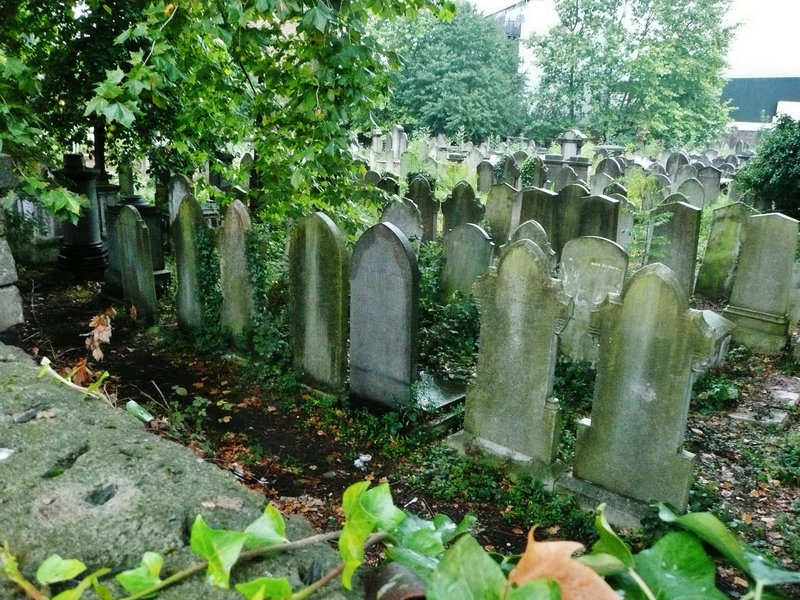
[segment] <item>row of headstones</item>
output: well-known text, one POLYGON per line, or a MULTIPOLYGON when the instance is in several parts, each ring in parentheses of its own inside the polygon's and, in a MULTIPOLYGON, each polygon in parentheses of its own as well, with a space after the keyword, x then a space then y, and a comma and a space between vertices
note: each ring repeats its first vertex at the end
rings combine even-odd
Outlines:
MULTIPOLYGON (((24 321, 21 295, 15 284, 17 280, 16 265, 9 246, 5 238, 5 223, 3 213, 0 209, 0 333, 11 327, 24 321)), ((13 171, 13 165, 10 155, 0 154, 0 197, 4 197, 7 191, 15 189, 19 183, 13 171)))
MULTIPOLYGON (((559 403, 552 395, 554 364, 560 338, 563 350, 582 356, 571 340, 593 352, 599 369, 592 419, 578 439, 574 475, 624 496, 644 501, 661 500, 685 508, 692 465, 681 450, 693 374, 723 357, 730 324, 714 315, 688 309, 687 296, 672 272, 661 264, 648 265, 623 285, 628 255, 612 241, 597 237, 576 238, 564 247, 559 280, 551 277, 552 259, 533 241, 525 237, 502 250, 497 267, 491 267, 491 240, 473 224, 459 226, 445 236, 445 265, 455 262, 449 254, 462 255, 464 266, 473 270, 465 279, 475 279, 475 261, 485 266, 473 288, 480 304, 482 327, 476 379, 467 390, 465 432, 487 450, 544 467, 553 465, 559 432, 559 403)), ((320 213, 306 218, 292 234, 289 253, 291 304, 297 312, 291 320, 295 366, 308 384, 330 390, 330 374, 338 374, 337 387, 345 387, 347 314, 349 318, 350 364, 350 394, 392 408, 409 402, 416 374, 417 296, 418 274, 414 251, 401 231, 387 222, 371 227, 356 243, 347 275, 347 254, 336 226, 320 213), (338 351, 332 351, 331 341, 338 340, 338 351)))

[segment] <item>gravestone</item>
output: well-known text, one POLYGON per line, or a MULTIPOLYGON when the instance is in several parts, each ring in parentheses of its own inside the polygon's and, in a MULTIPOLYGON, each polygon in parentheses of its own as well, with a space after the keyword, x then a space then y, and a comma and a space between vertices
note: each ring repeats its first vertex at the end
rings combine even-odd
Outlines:
POLYGON ((682 449, 693 380, 693 355, 705 358, 713 352, 713 335, 704 319, 698 318, 699 311, 689 310, 686 294, 670 269, 661 264, 651 264, 637 271, 625 285, 621 296, 612 296, 592 313, 592 325, 601 340, 591 420, 582 419, 576 440, 573 473, 575 480, 564 482, 566 487, 589 497, 611 493, 643 503, 658 501, 668 503, 681 512, 686 509, 691 482, 693 455, 682 449))
POLYGON ((288 253, 289 281, 290 341, 293 352, 293 366, 301 382, 324 392, 339 393, 345 390, 347 375, 347 356, 349 277, 349 257, 341 233, 332 220, 320 211, 301 220, 290 236, 288 253))
POLYGON ((468 151, 467 155, 464 161, 464 165, 466 166, 468 170, 476 169, 477 167, 483 159, 483 155, 479 149, 473 147, 472 149, 468 151))
POLYGON ((696 168, 688 163, 680 166, 672 178, 673 184, 673 189, 678 189, 682 183, 690 179, 696 179, 698 172, 696 168))
POLYGON ((481 193, 487 193, 495 183, 494 178, 494 171, 492 163, 487 160, 482 160, 477 166, 477 181, 478 191, 481 193))
POLYGON ((406 196, 409 199, 418 207, 422 221, 423 234, 422 241, 435 241, 438 230, 438 223, 439 203, 434 194, 427 179, 421 175, 416 175, 409 184, 406 196))
POLYGON ((521 185, 524 187, 543 187, 547 179, 547 171, 540 156, 534 155, 526 160, 521 171, 521 185))
POLYGON ((535 243, 540 249, 548 260, 552 271, 555 264, 556 255, 549 242, 547 234, 541 224, 534 220, 527 220, 519 225, 513 232, 507 243, 500 247, 500 253, 501 256, 510 249, 513 244, 523 239, 527 239, 535 243))
POLYGON ((199 279, 200 257, 198 245, 198 236, 210 234, 199 205, 192 196, 185 196, 180 205, 171 228, 172 246, 175 258, 177 277, 176 313, 179 326, 190 333, 199 331, 203 324, 203 312, 199 279))
POLYGON ((453 188, 451 192, 441 204, 441 210, 443 218, 443 231, 446 232, 461 224, 468 223, 480 223, 483 218, 485 211, 485 207, 480 204, 476 199, 475 192, 471 185, 465 180, 460 180, 453 188))
POLYGON ((249 213, 240 200, 236 199, 229 206, 225 215, 220 242, 220 278, 222 301, 220 320, 223 327, 230 335, 236 345, 243 345, 245 331, 251 323, 254 307, 253 293, 246 255, 246 237, 251 228, 249 213))
POLYGON ((130 205, 124 205, 121 209, 116 225, 119 244, 121 281, 124 297, 128 299, 136 310, 137 318, 145 323, 154 323, 158 313, 150 240, 148 228, 137 209, 130 205))
POLYGON ((590 196, 587 189, 580 185, 571 185, 559 191, 559 199, 555 206, 557 212, 554 220, 556 226, 553 232, 547 231, 553 248, 558 256, 566 243, 572 239, 584 236, 597 236, 615 240, 617 236, 619 202, 609 197, 603 196, 590 196))
POLYGON ((678 201, 663 204, 650 212, 651 224, 660 214, 668 215, 667 221, 652 227, 649 232, 645 260, 645 264, 660 262, 671 269, 688 297, 694 287, 694 281, 702 211, 686 202, 678 201))
POLYGON ((551 240, 558 225, 557 220, 558 215, 557 206, 559 199, 558 193, 542 188, 530 187, 532 188, 523 188, 520 194, 521 198, 520 207, 520 222, 524 223, 532 220, 538 223, 545 231, 551 240))
POLYGON ((380 222, 389 222, 393 224, 402 231, 417 255, 423 236, 423 230, 422 217, 420 211, 413 201, 405 198, 404 199, 388 202, 383 211, 380 218, 380 222))
POLYGON ((787 315, 789 310, 791 279, 797 241, 798 221, 778 213, 750 216, 745 225, 743 240, 728 306, 723 310, 723 316, 735 323, 733 338, 755 352, 774 354, 780 352, 787 342, 789 321, 787 315))
POLYGON ((600 172, 602 173, 597 173, 592 177, 590 190, 592 194, 604 194, 606 189, 614 182, 613 178, 607 174, 600 172))
POLYGON ((399 408, 411 402, 411 386, 417 380, 419 275, 415 254, 402 232, 390 223, 379 223, 366 231, 357 242, 352 253, 350 279, 350 394, 357 399, 389 408, 399 408))
POLYGON ((515 188, 506 183, 494 184, 487 194, 485 218, 488 224, 489 233, 496 244, 503 244, 508 240, 509 234, 519 225, 520 211, 520 196, 515 188))
POLYGON ((365 183, 376 187, 381 180, 381 177, 379 173, 373 170, 368 170, 364 177, 365 183))
POLYGON ((423 159, 422 164, 422 170, 434 176, 437 176, 439 169, 439 163, 434 157, 428 156, 423 159))
POLYGON ((518 189, 520 172, 514 157, 510 154, 504 154, 502 158, 503 162, 503 169, 500 182, 495 181, 494 185, 501 183, 505 183, 513 188, 518 189))
POLYGON ((663 175, 668 175, 667 170, 664 166, 656 162, 649 165, 648 169, 651 173, 663 175))
POLYGON ((572 184, 578 183, 579 179, 577 174, 571 166, 565 165, 558 172, 553 183, 553 190, 558 191, 572 184))
POLYGON ((170 178, 168 186, 168 199, 169 223, 172 224, 177 216, 181 204, 185 198, 189 197, 193 199, 193 185, 191 180, 185 175, 175 175, 170 178))
POLYGON ((676 193, 683 194, 687 199, 688 203, 700 209, 702 209, 705 204, 705 191, 703 186, 699 180, 691 178, 682 182, 678 188, 676 193))
POLYGON ((529 157, 528 153, 522 150, 519 150, 513 153, 513 157, 515 164, 519 169, 523 164, 529 157))
POLYGON ((627 251, 634 239, 634 230, 636 210, 636 206, 624 196, 619 194, 613 194, 608 196, 615 199, 619 202, 619 204, 616 242, 627 251))
POLYGON ((648 211, 662 203, 664 199, 670 195, 671 187, 671 182, 667 176, 654 172, 650 174, 652 186, 648 185, 642 199, 642 210, 648 211))
POLYGON ((620 183, 615 181, 606 186, 600 194, 612 197, 616 194, 627 198, 627 189, 620 183))
POLYGON ((383 176, 377 184, 378 189, 385 191, 386 193, 395 195, 399 194, 399 183, 394 177, 390 176, 383 176))
POLYGON ((732 287, 734 275, 741 250, 746 221, 757 211, 743 203, 735 203, 715 209, 712 214, 712 221, 704 256, 699 269, 695 286, 695 294, 713 300, 729 299, 732 287))
POLYGON ((605 174, 613 180, 619 178, 622 174, 622 170, 618 162, 613 158, 605 158, 600 161, 595 169, 595 174, 605 174))
POLYGON ((473 285, 476 279, 487 271, 491 264, 495 247, 490 237, 480 226, 470 223, 466 223, 456 227, 444 235, 442 242, 444 263, 442 269, 440 288, 445 302, 457 291, 466 296, 472 295, 473 285))
MULTIPOLYGON (((0 210, 0 333, 16 325, 24 322, 24 318, 21 295, 15 284, 17 280, 17 274, 16 265, 9 246, 5 238, 5 227, 3 210, 0 210)), ((13 171, 13 163, 11 157, 6 154, 0 154, 0 199, 9 191, 16 188, 19 182, 13 171)))
POLYGON ((718 200, 720 189, 721 175, 721 171, 712 166, 708 166, 698 170, 697 178, 703 186, 705 194, 705 204, 712 205, 718 200))
POLYGON ((567 305, 567 300, 560 288, 560 282, 550 276, 549 261, 531 240, 521 240, 513 245, 500 259, 497 268, 493 268, 474 285, 481 312, 480 348, 475 378, 468 388, 465 408, 464 433, 473 443, 485 451, 524 463, 536 470, 547 470, 555 461, 560 428, 560 409, 558 401, 553 395, 553 377, 557 346, 556 330, 567 305))
POLYGON ((624 249, 613 241, 600 237, 588 236, 576 238, 567 242, 562 252, 559 276, 562 282, 563 292, 572 299, 572 312, 559 337, 561 351, 575 361, 588 361, 596 365, 599 355, 599 347, 592 335, 589 325, 590 314, 595 305, 605 300, 609 294, 621 294, 628 262, 628 256, 624 249))
POLYGON ((675 152, 670 155, 665 164, 667 175, 674 176, 682 166, 689 164, 688 156, 682 152, 675 152))

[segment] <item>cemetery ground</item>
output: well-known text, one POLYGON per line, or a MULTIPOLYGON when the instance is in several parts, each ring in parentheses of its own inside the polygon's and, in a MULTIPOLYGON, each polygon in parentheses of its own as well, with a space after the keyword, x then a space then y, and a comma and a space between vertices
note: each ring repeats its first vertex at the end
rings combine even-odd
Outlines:
MULTIPOLYGON (((592 517, 581 512, 570 498, 549 493, 528 477, 514 478, 477 457, 460 457, 443 443, 444 434, 422 433, 417 412, 379 415, 300 389, 286 372, 266 371, 235 355, 204 354, 181 337, 166 311, 154 328, 141 325, 129 308, 102 295, 100 283, 76 281, 50 267, 23 267, 18 285, 23 296, 26 320, 12 342, 36 357, 48 357, 60 372, 74 371, 73 380, 86 386, 106 370, 110 376, 102 383, 109 398, 121 409, 132 399, 156 416, 147 426, 156 434, 185 443, 206 460, 233 471, 243 484, 257 490, 285 513, 301 513, 321 530, 337 529, 341 522, 341 498, 348 485, 363 480, 389 482, 396 504, 428 517, 442 512, 457 520, 469 512, 477 517, 476 539, 485 547, 506 554, 522 552, 529 527, 536 526, 536 538, 575 539, 589 546, 594 540, 592 517), (103 360, 95 360, 85 345, 92 317, 113 308, 111 342, 102 344, 103 360)), ((690 497, 690 511, 710 510, 750 544, 794 569, 800 568, 800 412, 791 401, 800 391, 799 367, 789 350, 779 357, 768 358, 734 347, 724 367, 702 378, 695 386, 684 447, 695 454, 695 478, 690 497), (771 424, 780 397, 789 399, 784 425, 771 424), (730 417, 744 412, 748 420, 730 417)), ((558 361, 555 393, 563 403, 565 424, 560 453, 571 454, 575 418, 590 414, 592 381, 587 367, 558 361)), ((640 531, 628 532, 627 540, 636 547, 647 547, 664 530, 654 513, 640 531)), ((745 594, 747 585, 731 572, 720 570, 720 585, 732 598, 745 594)), ((788 589, 786 595, 800 598, 800 590, 788 589)))

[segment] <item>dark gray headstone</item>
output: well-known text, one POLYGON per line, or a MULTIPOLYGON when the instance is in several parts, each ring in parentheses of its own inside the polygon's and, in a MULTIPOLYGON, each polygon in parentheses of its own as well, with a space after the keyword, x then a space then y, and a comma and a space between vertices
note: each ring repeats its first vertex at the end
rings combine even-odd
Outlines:
POLYGON ((154 322, 158 313, 158 307, 155 288, 155 280, 152 265, 150 238, 147 226, 134 206, 127 205, 122 207, 120 214, 117 220, 117 233, 120 245, 120 268, 124 295, 136 309, 138 319, 150 323, 154 322))
POLYGON ((485 207, 480 204, 476 199, 475 192, 470 184, 464 180, 460 180, 453 188, 451 192, 441 205, 441 210, 443 217, 443 229, 445 233, 459 225, 466 223, 472 223, 479 224, 485 213, 485 207))
POLYGON ((232 202, 226 211, 220 244, 220 278, 222 297, 221 322, 224 328, 229 332, 235 343, 241 344, 247 328, 251 325, 254 308, 253 292, 246 255, 246 236, 251 228, 249 213, 243 204, 237 199, 232 202))
POLYGON ((198 235, 207 228, 200 206, 193 197, 187 196, 182 200, 171 228, 172 244, 176 264, 177 280, 176 312, 179 326, 188 332, 197 332, 203 326, 203 314, 199 278, 200 260, 198 244, 198 235))

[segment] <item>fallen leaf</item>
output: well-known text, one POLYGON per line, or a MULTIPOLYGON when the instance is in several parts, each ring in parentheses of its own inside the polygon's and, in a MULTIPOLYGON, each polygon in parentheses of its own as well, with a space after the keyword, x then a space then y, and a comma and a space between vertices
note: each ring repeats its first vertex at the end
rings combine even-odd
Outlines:
POLYGON ((532 528, 528 535, 528 544, 518 563, 509 574, 508 580, 510 584, 522 585, 535 579, 546 578, 558 582, 562 600, 619 600, 619 596, 605 581, 590 568, 572 559, 572 554, 583 547, 580 543, 568 541, 555 541, 535 542, 532 528))

